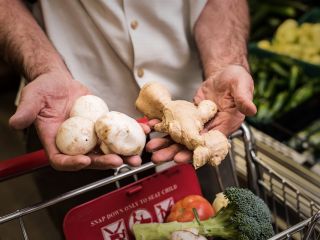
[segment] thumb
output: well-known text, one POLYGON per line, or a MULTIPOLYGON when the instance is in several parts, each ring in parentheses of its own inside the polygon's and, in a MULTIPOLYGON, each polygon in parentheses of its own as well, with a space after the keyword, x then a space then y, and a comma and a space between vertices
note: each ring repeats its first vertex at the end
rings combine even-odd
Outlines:
POLYGON ((19 104, 15 113, 9 120, 9 125, 15 129, 19 129, 18 130, 26 128, 32 124, 35 120, 37 116, 42 108, 42 102, 41 95, 37 94, 32 93, 34 92, 29 91, 25 91, 25 88, 22 92, 21 97, 19 104))
POLYGON ((240 112, 247 116, 251 116, 255 114, 256 114, 257 110, 255 105, 252 100, 253 98, 253 89, 254 89, 253 85, 253 81, 249 73, 243 77, 246 79, 241 79, 239 82, 238 80, 236 85, 233 89, 233 94, 235 103, 237 107, 240 112))

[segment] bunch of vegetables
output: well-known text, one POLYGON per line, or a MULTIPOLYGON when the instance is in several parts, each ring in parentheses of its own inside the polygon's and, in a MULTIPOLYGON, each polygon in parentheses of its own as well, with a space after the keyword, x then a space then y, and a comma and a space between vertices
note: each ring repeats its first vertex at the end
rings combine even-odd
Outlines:
POLYGON ((276 0, 250 0, 249 2, 251 23, 251 30, 250 37, 251 41, 258 41, 258 40, 272 37, 273 34, 276 29, 285 19, 292 18, 297 19, 314 7, 317 3, 316 1, 304 0, 306 1, 294 0, 284 0, 280 1, 276 0))
POLYGON ((250 119, 260 123, 268 123, 278 118, 287 112, 293 109, 306 101, 316 94, 320 93, 320 79, 315 77, 311 77, 307 75, 301 66, 297 64, 294 60, 284 56, 277 56, 261 58, 254 54, 249 55, 249 61, 253 78, 255 83, 254 102, 258 109, 257 115, 250 119))
POLYGON ((136 240, 151 240, 168 239, 175 237, 174 233, 181 232, 183 234, 190 229, 200 235, 208 237, 220 237, 224 239, 251 240, 264 240, 274 236, 273 228, 271 222, 271 214, 266 204, 249 190, 235 187, 231 187, 224 190, 224 195, 227 200, 227 206, 223 205, 221 209, 217 212, 215 216, 211 217, 206 220, 201 220, 197 215, 197 211, 194 211, 196 219, 188 222, 180 222, 176 221, 165 223, 134 224, 133 230, 136 240))
POLYGON ((272 40, 262 40, 258 42, 258 47, 267 50, 292 57, 301 60, 314 64, 320 64, 320 23, 303 23, 300 25, 293 19, 287 19, 278 27, 272 40))
POLYGON ((315 162, 319 160, 320 158, 320 121, 319 119, 315 121, 311 124, 311 125, 299 132, 288 141, 288 145, 293 148, 308 155, 310 159, 308 160, 311 162, 315 162))

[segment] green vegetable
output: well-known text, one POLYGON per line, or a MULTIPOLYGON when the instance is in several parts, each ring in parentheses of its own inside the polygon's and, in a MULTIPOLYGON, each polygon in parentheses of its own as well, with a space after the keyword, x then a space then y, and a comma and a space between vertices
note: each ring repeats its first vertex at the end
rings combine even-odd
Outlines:
POLYGON ((287 105, 285 110, 291 109, 296 107, 302 103, 307 100, 312 96, 314 92, 313 91, 313 86, 310 84, 306 84, 295 91, 290 100, 289 104, 287 105))
POLYGON ((136 240, 163 240, 170 239, 171 232, 193 228, 197 229, 200 235, 203 235, 209 237, 220 237, 225 239, 250 240, 263 240, 268 239, 274 235, 274 234, 271 222, 271 214, 266 204, 249 190, 235 187, 230 187, 225 190, 224 195, 228 198, 229 202, 228 206, 222 209, 213 217, 205 221, 181 222, 138 224, 133 225, 133 230, 136 240))
POLYGON ((280 112, 285 103, 287 99, 289 94, 287 93, 289 92, 282 92, 278 94, 270 111, 271 113, 271 115, 275 115, 279 112, 280 112))
POLYGON ((256 117, 256 119, 260 121, 265 122, 269 120, 270 120, 270 102, 264 101, 259 104, 258 111, 256 117))
POLYGON ((289 73, 278 63, 274 61, 272 61, 271 63, 270 61, 270 65, 271 69, 279 75, 285 78, 287 78, 289 75, 289 73))
POLYGON ((263 96, 264 93, 267 85, 267 74, 264 72, 259 72, 258 75, 259 83, 258 81, 257 88, 257 93, 261 96, 263 96))
POLYGON ((290 90, 294 90, 297 85, 298 78, 300 69, 299 68, 298 66, 294 65, 293 65, 290 70, 290 74, 289 87, 290 90))
POLYGON ((257 114, 253 117, 247 118, 255 122, 266 123, 273 121, 276 121, 288 112, 302 104, 307 100, 320 93, 320 78, 316 77, 312 77, 306 73, 303 67, 299 65, 296 61, 286 56, 274 55, 271 57, 259 57, 259 54, 251 53, 249 57, 249 61, 253 78, 255 83, 254 100, 258 110, 257 114))
POLYGON ((270 82, 268 86, 267 85, 267 89, 264 92, 264 98, 268 99, 269 98, 270 98, 272 94, 276 92, 275 89, 276 89, 277 79, 273 78, 270 82))

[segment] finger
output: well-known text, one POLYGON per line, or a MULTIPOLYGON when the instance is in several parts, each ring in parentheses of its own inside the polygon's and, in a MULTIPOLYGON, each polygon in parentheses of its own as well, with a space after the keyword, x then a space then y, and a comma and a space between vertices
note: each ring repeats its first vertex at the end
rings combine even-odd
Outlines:
POLYGON ((256 107, 252 101, 253 97, 253 93, 254 89, 253 80, 249 73, 245 72, 242 76, 242 78, 238 80, 233 88, 233 94, 235 102, 236 105, 240 112, 244 114, 244 115, 251 116, 255 114, 257 110, 256 107))
POLYGON ((100 155, 98 154, 91 154, 87 156, 89 156, 91 160, 91 165, 87 168, 93 169, 108 170, 106 169, 116 168, 122 165, 123 163, 123 161, 121 157, 115 154, 100 155))
POLYGON ((180 151, 174 156, 174 161, 178 163, 186 163, 192 160, 193 158, 193 154, 190 150, 184 149, 180 151))
POLYGON ((153 153, 152 157, 152 161, 156 163, 164 162, 167 161, 172 160, 177 153, 183 149, 183 146, 179 144, 173 144, 168 147, 160 150, 153 153))
POLYGON ((153 129, 153 127, 157 124, 161 122, 160 120, 156 119, 150 119, 152 120, 148 121, 148 126, 153 129))
POLYGON ((125 157, 123 157, 125 163, 126 163, 134 167, 137 167, 141 165, 142 161, 141 157, 137 155, 133 156, 125 157))
POLYGON ((149 152, 153 152, 158 150, 169 146, 173 141, 167 138, 152 138, 146 145, 146 151, 149 152))
POLYGON ((77 171, 86 167, 90 165, 91 163, 91 159, 87 156, 82 155, 74 156, 70 156, 57 153, 58 154, 49 155, 50 163, 53 168, 60 171, 77 171))
POLYGON ((142 123, 139 123, 143 130, 145 134, 149 134, 151 132, 151 128, 146 124, 142 123))
POLYGON ((15 129, 22 129, 26 128, 32 124, 35 120, 40 111, 43 107, 42 99, 41 99, 40 95, 36 94, 34 94, 30 91, 26 91, 26 87, 22 92, 20 101, 17 109, 15 113, 9 120, 9 125, 15 129))

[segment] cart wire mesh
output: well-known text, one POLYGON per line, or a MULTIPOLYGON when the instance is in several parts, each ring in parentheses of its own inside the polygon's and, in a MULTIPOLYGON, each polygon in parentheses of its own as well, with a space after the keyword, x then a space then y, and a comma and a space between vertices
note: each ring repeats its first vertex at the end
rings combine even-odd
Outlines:
MULTIPOLYGON (((253 137, 249 128, 244 123, 239 130, 230 135, 231 149, 229 156, 231 166, 234 171, 232 172, 236 185, 240 185, 238 179, 245 178, 246 186, 263 199, 268 205, 273 215, 273 222, 276 235, 269 240, 291 239, 316 240, 320 239, 320 214, 319 199, 311 199, 303 190, 296 187, 295 183, 287 180, 259 158, 256 153, 253 137), (235 147, 235 140, 240 140, 243 146, 241 159, 235 147), (245 169, 241 164, 245 159, 245 169)), ((123 165, 114 171, 114 175, 89 184, 65 193, 48 200, 15 211, 2 216, 0 216, 0 225, 14 220, 18 221, 22 232, 23 239, 28 240, 29 238, 24 224, 23 217, 56 204, 109 184, 115 183, 117 187, 120 187, 119 181, 132 176, 137 181, 137 174, 156 167, 155 163, 149 162, 135 168, 133 168, 127 165, 123 165)), ((222 192, 224 187, 220 177, 217 180, 222 192)), ((220 175, 219 166, 214 169, 219 177, 220 175)))

